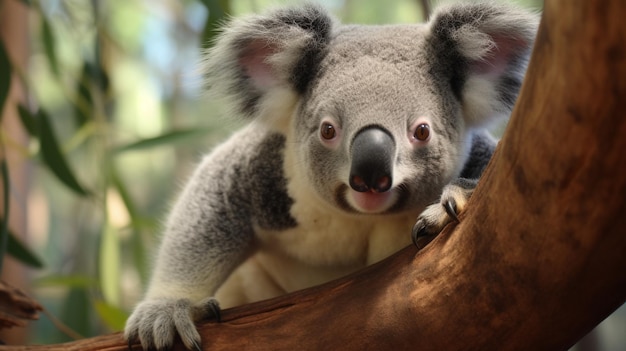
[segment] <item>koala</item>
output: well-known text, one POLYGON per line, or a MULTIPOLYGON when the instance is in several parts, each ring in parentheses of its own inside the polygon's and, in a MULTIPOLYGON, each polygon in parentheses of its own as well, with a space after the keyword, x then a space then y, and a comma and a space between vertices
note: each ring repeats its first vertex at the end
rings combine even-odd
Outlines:
POLYGON ((129 343, 138 341, 147 349, 169 349, 177 333, 187 348, 199 349, 200 337, 193 323, 212 314, 219 319, 220 309, 276 296, 326 282, 358 270, 384 258, 424 236, 436 234, 462 212, 497 143, 487 131, 488 124, 508 117, 520 88, 537 27, 537 15, 516 8, 489 3, 455 4, 438 9, 427 23, 373 26, 341 24, 316 4, 276 9, 263 15, 250 15, 230 21, 206 55, 203 72, 210 98, 219 99, 231 108, 230 113, 249 122, 204 157, 186 184, 169 215, 148 291, 128 320, 124 334, 129 343))

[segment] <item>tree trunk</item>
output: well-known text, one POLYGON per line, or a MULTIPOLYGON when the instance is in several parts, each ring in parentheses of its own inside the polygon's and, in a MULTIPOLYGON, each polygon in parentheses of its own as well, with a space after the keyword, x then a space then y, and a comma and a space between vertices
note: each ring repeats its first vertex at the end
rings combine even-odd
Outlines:
MULTIPOLYGON (((347 278, 278 298, 224 311, 222 323, 207 322, 200 326, 204 348, 212 350, 292 350, 301 349, 384 350, 389 349, 434 350, 566 350, 626 300, 626 136, 626 27, 622 18, 626 10, 626 1, 546 0, 544 15, 525 83, 505 135, 458 225, 448 227, 421 252, 410 246, 388 259, 347 278)), ((126 348, 119 333, 67 344, 38 348, 65 350, 106 348, 112 351, 126 348)))
MULTIPOLYGON (((4 147, 0 147, 0 158, 5 158, 8 166, 10 186, 10 192, 8 224, 14 234, 24 242, 28 242, 27 233, 27 195, 30 187, 32 175, 32 161, 27 159, 13 146, 8 145, 14 143, 25 149, 28 149, 29 138, 19 119, 16 106, 27 101, 26 91, 18 75, 13 73, 11 79, 11 84, 9 96, 0 112, 2 123, 0 128, 11 141, 3 140, 4 147)), ((0 0, 0 41, 3 43, 12 64, 22 71, 26 69, 30 50, 29 45, 28 6, 16 0, 0 0)), ((25 291, 29 291, 30 272, 19 262, 5 254, 0 275, 7 282, 11 285, 25 291)), ((25 342, 27 338, 27 330, 23 328, 13 328, 9 331, 0 330, 0 340, 12 344, 25 342)), ((6 217, 7 210, 0 201, 0 217, 6 217)), ((4 194, 0 186, 0 200, 4 194)))

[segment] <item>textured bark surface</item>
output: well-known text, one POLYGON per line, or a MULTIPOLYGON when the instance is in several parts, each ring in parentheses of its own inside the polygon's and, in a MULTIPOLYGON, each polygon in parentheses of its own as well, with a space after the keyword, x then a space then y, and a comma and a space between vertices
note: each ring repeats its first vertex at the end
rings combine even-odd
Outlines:
MULTIPOLYGON (((311 349, 374 350, 397 349, 428 350, 566 350, 626 300, 626 141, 626 26, 622 18, 626 10, 626 1, 546 0, 544 15, 526 81, 509 125, 494 157, 459 224, 455 227, 449 226, 421 252, 410 246, 390 258, 350 277, 275 299, 224 311, 222 323, 207 322, 200 326, 204 348, 212 350, 284 350, 311 349)), ((66 344, 36 348, 66 350, 121 350, 126 347, 119 333, 66 344)))
POLYGON ((0 329, 19 327, 25 327, 28 321, 39 319, 39 311, 43 310, 42 306, 37 302, 32 299, 20 290, 11 286, 4 281, 0 281, 0 329))

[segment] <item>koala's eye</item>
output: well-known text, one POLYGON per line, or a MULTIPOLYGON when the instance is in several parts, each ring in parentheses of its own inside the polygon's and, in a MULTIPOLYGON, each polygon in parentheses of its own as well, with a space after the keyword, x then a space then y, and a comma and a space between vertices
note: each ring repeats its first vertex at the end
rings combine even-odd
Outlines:
POLYGON ((331 124, 327 122, 323 122, 321 126, 320 133, 322 138, 326 140, 330 140, 336 137, 336 132, 335 127, 331 124))
POLYGON ((413 135, 414 138, 421 141, 424 141, 428 139, 430 135, 430 129, 429 125, 425 123, 420 123, 416 128, 413 135))

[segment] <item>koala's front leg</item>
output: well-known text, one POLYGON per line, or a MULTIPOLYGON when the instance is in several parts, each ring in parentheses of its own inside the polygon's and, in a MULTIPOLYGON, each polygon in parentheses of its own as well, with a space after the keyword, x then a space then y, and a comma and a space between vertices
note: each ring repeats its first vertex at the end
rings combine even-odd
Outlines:
MULTIPOLYGON (((136 306, 125 327, 125 337, 130 344, 139 341, 145 349, 171 349, 177 333, 188 349, 199 350, 200 338, 194 323, 207 317, 213 316, 219 319, 219 304, 212 296, 236 266, 240 264, 252 250, 254 233, 245 205, 246 199, 235 191, 231 181, 223 180, 232 177, 231 165, 219 155, 206 159, 191 178, 173 209, 168 220, 151 281, 144 300, 136 306)), ((232 159, 231 153, 225 153, 232 159)))
POLYGON ((478 179, 473 179, 459 178, 445 186, 439 201, 429 206, 420 214, 412 231, 412 241, 418 247, 422 246, 418 242, 419 238, 433 236, 439 233, 445 226, 453 221, 459 221, 458 214, 464 211, 466 205, 476 186, 478 179))

